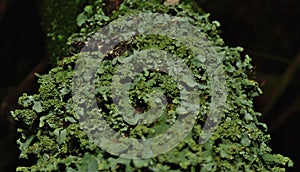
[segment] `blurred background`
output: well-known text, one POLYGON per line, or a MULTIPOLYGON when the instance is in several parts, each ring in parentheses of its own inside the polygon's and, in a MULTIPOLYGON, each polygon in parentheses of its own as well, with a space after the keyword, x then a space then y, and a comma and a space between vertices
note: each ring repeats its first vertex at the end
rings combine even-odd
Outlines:
POLYGON ((207 12, 211 13, 211 19, 221 22, 222 37, 228 46, 240 46, 244 48, 246 53, 252 57, 255 70, 255 80, 258 81, 264 93, 255 99, 255 110, 263 114, 261 121, 265 122, 269 128, 268 132, 271 136, 271 141, 269 145, 273 150, 273 153, 279 153, 289 157, 294 161, 295 167, 286 171, 300 172, 300 149, 298 141, 300 137, 300 41, 300 1, 294 0, 254 0, 248 1, 226 0, 219 1, 217 0, 199 0, 199 5, 207 12))
MULTIPOLYGON (((287 170, 296 172, 300 171, 300 146, 298 147, 297 141, 300 136, 300 92, 300 25, 298 24, 300 15, 300 1, 294 0, 254 0, 248 1, 226 0, 221 1, 215 0, 198 0, 198 4, 205 11, 211 13, 211 20, 218 20, 221 24, 221 36, 228 46, 240 46, 245 49, 245 53, 250 55, 253 59, 252 63, 255 68, 255 79, 263 90, 264 94, 255 99, 255 109, 264 114, 260 120, 266 123, 269 128, 268 132, 272 139, 269 145, 273 148, 273 153, 279 153, 289 157, 295 162, 295 168, 287 170)), ((46 73, 49 69, 45 47, 45 34, 42 29, 40 24, 41 20, 38 11, 37 6, 34 0, 0 0, 0 79, 0 172, 15 171, 16 160, 18 153, 13 122, 9 117, 9 111, 17 107, 17 97, 24 92, 34 93, 37 90, 36 79, 33 73, 46 73)))

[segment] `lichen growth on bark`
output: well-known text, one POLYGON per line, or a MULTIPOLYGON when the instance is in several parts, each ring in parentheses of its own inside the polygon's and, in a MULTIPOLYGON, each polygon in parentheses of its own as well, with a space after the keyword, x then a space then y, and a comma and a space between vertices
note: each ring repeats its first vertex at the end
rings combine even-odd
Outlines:
MULTIPOLYGON (((147 1, 125 0, 118 11, 114 12, 110 17, 105 15, 99 5, 103 1, 98 1, 88 4, 77 20, 77 24, 80 25, 80 32, 72 35, 68 40, 68 48, 75 54, 65 58, 47 74, 39 76, 40 91, 34 95, 25 94, 19 98, 19 103, 23 108, 12 111, 12 116, 17 121, 19 137, 18 142, 21 151, 20 158, 27 162, 18 167, 16 171, 149 171, 284 171, 293 164, 290 159, 278 154, 273 154, 268 146, 270 137, 267 133, 267 126, 259 121, 260 113, 253 111, 253 98, 262 93, 256 81, 250 80, 249 75, 252 71, 251 58, 240 54, 243 49, 239 47, 233 48, 226 46, 220 37, 218 29, 219 23, 215 21, 211 22, 208 14, 184 1, 174 6, 163 6, 164 1, 155 0, 147 1), (171 15, 192 18, 191 23, 200 29, 214 45, 222 61, 224 70, 226 74, 226 84, 228 95, 225 109, 222 115, 221 123, 208 141, 203 144, 198 144, 199 134, 203 125, 208 110, 204 108, 208 106, 210 98, 208 74, 200 63, 192 62, 190 58, 193 54, 185 45, 178 45, 173 41, 164 37, 152 35, 140 35, 114 49, 105 62, 105 73, 97 73, 98 79, 96 96, 102 110, 109 124, 119 132, 134 137, 145 137, 157 133, 162 129, 172 125, 172 116, 164 122, 164 126, 156 126, 152 128, 146 125, 133 127, 123 122, 119 115, 115 113, 115 109, 111 104, 109 90, 101 90, 103 84, 112 79, 112 74, 120 54, 127 56, 134 52, 152 47, 159 48, 176 55, 184 60, 195 73, 196 80, 202 83, 200 96, 201 100, 200 104, 203 108, 190 134, 177 146, 167 153, 148 159, 127 159, 115 156, 110 154, 91 142, 79 124, 79 117, 75 115, 72 97, 72 83, 74 72, 74 67, 81 47, 77 47, 78 44, 84 44, 87 39, 100 28, 117 18, 139 12, 163 13, 171 15)), ((141 82, 136 83, 136 88, 146 88, 141 86, 146 82, 151 83, 161 80, 160 84, 169 95, 170 99, 175 100, 178 94, 171 79, 158 73, 152 72, 152 77, 145 73, 140 74, 141 82)), ((133 102, 138 91, 144 90, 133 89, 131 93, 133 102)))

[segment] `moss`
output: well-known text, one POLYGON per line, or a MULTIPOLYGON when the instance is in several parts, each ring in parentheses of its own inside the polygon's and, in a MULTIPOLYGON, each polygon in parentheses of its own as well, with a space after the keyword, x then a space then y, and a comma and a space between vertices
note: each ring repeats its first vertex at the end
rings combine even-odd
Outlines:
MULTIPOLYGON (((178 56, 187 65, 192 72, 196 81, 200 84, 199 89, 201 111, 196 117, 196 122, 191 131, 183 141, 170 151, 154 157, 142 159, 128 159, 113 155, 91 141, 80 123, 83 117, 74 111, 83 108, 75 104, 76 99, 72 98, 73 76, 77 74, 74 68, 80 55, 76 53, 72 56, 64 59, 46 75, 39 76, 39 93, 32 96, 25 94, 21 97, 19 102, 24 108, 13 111, 12 115, 19 125, 18 129, 20 137, 18 141, 21 152, 20 156, 26 163, 19 167, 16 171, 205 171, 283 171, 294 164, 289 158, 271 153, 271 149, 267 146, 270 139, 266 125, 258 120, 261 114, 253 110, 253 98, 262 93, 257 83, 249 78, 248 74, 252 72, 251 58, 247 56, 241 56, 242 48, 235 48, 227 47, 219 36, 218 22, 209 20, 208 15, 194 6, 190 5, 190 1, 183 1, 175 6, 164 6, 162 1, 145 1, 125 0, 118 11, 114 12, 110 17, 105 15, 97 3, 91 4, 78 15, 86 15, 80 23, 80 32, 71 36, 68 42, 74 52, 80 51, 79 47, 74 46, 74 43, 84 43, 88 40, 102 27, 117 18, 139 12, 155 12, 178 16, 191 18, 190 22, 205 34, 208 40, 212 41, 213 46, 221 59, 226 76, 226 90, 228 94, 220 124, 210 138, 204 144, 199 144, 199 137, 208 114, 209 102, 212 98, 210 87, 209 74, 201 62, 193 60, 194 52, 186 45, 181 45, 174 40, 163 36, 153 35, 139 35, 114 47, 112 51, 106 54, 104 60, 100 65, 96 77, 95 95, 100 110, 108 124, 123 136, 141 138, 150 138, 164 132, 174 124, 177 118, 175 109, 181 103, 178 97, 179 91, 172 77, 159 72, 151 71, 143 71, 137 75, 129 92, 131 102, 134 107, 146 112, 148 107, 147 102, 152 87, 161 87, 165 92, 168 103, 167 109, 155 124, 138 125, 126 123, 116 109, 110 91, 109 86, 120 62, 135 53, 151 48, 160 49, 178 56)), ((89 130, 96 130, 101 127, 98 121, 91 121, 89 130)), ((185 84, 189 85, 191 81, 185 80, 185 84)), ((114 149, 123 149, 119 146, 114 149)), ((90 96, 88 91, 85 96, 90 96)))

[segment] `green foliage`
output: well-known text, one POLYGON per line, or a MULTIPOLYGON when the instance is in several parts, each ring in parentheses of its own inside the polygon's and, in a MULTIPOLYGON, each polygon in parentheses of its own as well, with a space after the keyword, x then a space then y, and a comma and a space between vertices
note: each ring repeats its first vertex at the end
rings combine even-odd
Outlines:
POLYGON ((80 27, 85 21, 85 19, 91 16, 93 11, 92 6, 87 4, 92 4, 98 8, 102 8, 104 4, 100 1, 83 0, 70 0, 66 1, 66 0, 61 1, 45 0, 39 0, 37 1, 44 31, 47 35, 47 49, 51 65, 56 65, 58 61, 64 57, 69 56, 71 52, 70 52, 69 48, 66 44, 69 37, 74 33, 78 32, 80 27), (85 10, 82 12, 83 8, 85 10))
MULTIPOLYGON (((19 104, 24 108, 13 111, 12 115, 19 125, 18 131, 20 136, 18 142, 21 152, 20 157, 28 163, 17 168, 17 171, 133 171, 230 171, 284 171, 293 164, 290 159, 281 155, 271 154, 271 149, 267 146, 270 136, 266 134, 267 128, 265 124, 258 121, 260 114, 253 110, 253 98, 261 93, 257 83, 249 78, 248 74, 252 69, 250 56, 241 57, 242 48, 232 48, 225 46, 216 29, 220 24, 216 21, 210 22, 207 15, 188 3, 183 2, 175 6, 164 7, 163 1, 147 1, 125 0, 119 11, 115 12, 111 17, 105 16, 101 8, 95 4, 86 6, 83 11, 77 15, 77 24, 82 27, 80 33, 72 35, 69 40, 69 45, 75 42, 84 42, 95 32, 109 22, 118 17, 137 13, 138 11, 166 13, 167 14, 192 18, 191 23, 199 28, 214 44, 223 63, 226 74, 226 84, 228 96, 221 123, 208 141, 203 144, 198 144, 200 133, 208 113, 208 107, 211 96, 209 88, 209 76, 202 63, 193 58, 193 52, 184 45, 179 45, 172 39, 155 35, 140 35, 127 42, 114 48, 100 65, 96 77, 96 96, 99 107, 109 125, 122 135, 139 138, 148 138, 163 132, 175 122, 176 116, 174 109, 179 104, 177 87, 172 77, 155 71, 143 71, 131 82, 129 94, 132 105, 147 110, 151 89, 158 86, 164 90, 169 101, 169 108, 155 124, 141 125, 132 125, 125 123, 113 104, 109 87, 113 75, 118 65, 134 52, 151 48, 164 50, 181 58, 189 67, 193 73, 196 80, 199 84, 200 103, 201 111, 197 117, 197 122, 188 136, 177 147, 166 153, 153 158, 145 159, 126 159, 109 154, 90 141, 86 134, 79 125, 80 116, 76 115, 72 98, 72 88, 75 63, 79 54, 64 59, 46 75, 39 76, 39 93, 31 96, 26 94, 20 97, 19 104)), ((188 85, 193 83, 186 77, 184 82, 188 85)), ((55 53, 60 53, 65 50, 56 50, 55 53)), ((76 18, 69 19, 76 23, 76 18)), ((78 3, 71 2, 75 7, 78 3)), ((92 124, 96 128, 98 124, 92 124)))

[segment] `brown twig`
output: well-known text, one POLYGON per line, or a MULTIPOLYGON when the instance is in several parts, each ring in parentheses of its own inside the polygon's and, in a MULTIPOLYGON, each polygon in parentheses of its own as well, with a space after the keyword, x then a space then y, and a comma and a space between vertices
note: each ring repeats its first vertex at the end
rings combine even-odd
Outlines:
POLYGON ((13 90, 9 91, 3 99, 3 100, 0 106, 0 122, 10 120, 9 115, 9 111, 16 107, 17 105, 17 100, 20 95, 25 92, 31 91, 34 87, 36 83, 36 76, 33 74, 38 73, 43 73, 47 70, 48 64, 48 60, 49 59, 45 58, 41 60, 32 71, 28 73, 26 77, 21 81, 19 85, 14 88, 13 90))
POLYGON ((274 90, 272 96, 271 94, 270 100, 266 106, 263 110, 264 118, 268 115, 269 111, 273 108, 277 101, 284 93, 287 87, 295 74, 299 68, 300 64, 300 50, 298 53, 291 64, 285 72, 282 77, 279 84, 278 85, 274 90))
POLYGON ((114 12, 112 11, 118 10, 120 8, 120 4, 125 0, 104 0, 104 2, 106 5, 106 7, 104 9, 105 14, 109 16, 114 12))
POLYGON ((273 132, 275 130, 280 126, 286 122, 287 120, 288 119, 294 115, 296 115, 297 112, 300 111, 300 97, 295 101, 294 101, 292 105, 287 108, 287 110, 283 113, 271 123, 270 128, 270 132, 273 132))
POLYGON ((270 54, 255 50, 251 49, 247 49, 247 53, 248 52, 258 57, 258 56, 265 59, 269 59, 273 61, 281 62, 286 64, 290 64, 294 61, 288 59, 284 57, 274 55, 270 54))

